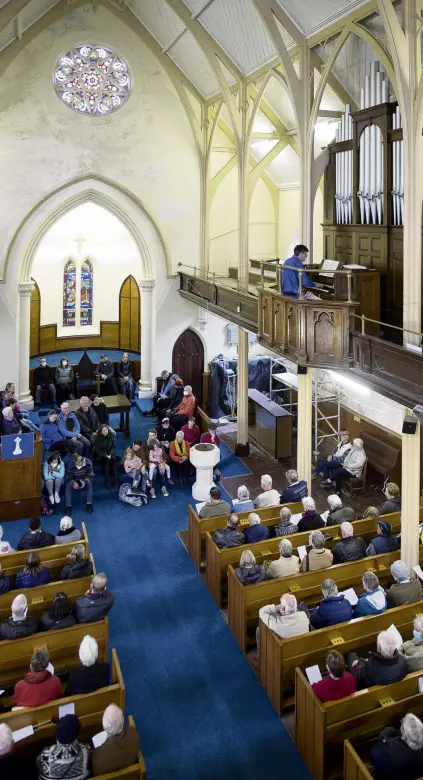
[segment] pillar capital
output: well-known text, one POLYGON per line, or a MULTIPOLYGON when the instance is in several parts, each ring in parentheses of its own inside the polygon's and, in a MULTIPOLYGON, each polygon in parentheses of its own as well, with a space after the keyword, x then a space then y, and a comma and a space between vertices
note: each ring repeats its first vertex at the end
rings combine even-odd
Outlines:
POLYGON ((18 284, 18 290, 21 297, 30 297, 35 288, 35 283, 31 281, 27 282, 23 282, 18 284))
POLYGON ((152 292, 155 286, 155 280, 153 279, 143 279, 138 282, 138 283, 141 290, 145 292, 152 292))

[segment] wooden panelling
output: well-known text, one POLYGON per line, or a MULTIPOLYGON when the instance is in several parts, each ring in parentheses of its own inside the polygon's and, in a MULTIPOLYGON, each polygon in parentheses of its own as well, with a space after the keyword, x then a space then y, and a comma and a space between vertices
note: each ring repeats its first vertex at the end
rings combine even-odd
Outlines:
POLYGON ((42 462, 42 446, 41 439, 34 442, 34 457, 15 460, 0 460, 0 522, 27 517, 31 515, 39 515, 40 510, 41 484, 40 478, 42 462))
POLYGON ((41 326, 40 330, 39 353, 35 354, 31 352, 31 357, 54 352, 60 352, 64 353, 72 349, 101 348, 119 349, 119 322, 111 321, 100 321, 100 334, 67 336, 65 337, 57 337, 57 324, 41 326))
POLYGON ((122 284, 119 297, 119 340, 117 346, 124 350, 140 352, 140 341, 141 337, 140 326, 140 293, 136 281, 132 276, 128 276, 122 284))
POLYGON ((30 355, 38 355, 40 351, 40 324, 41 302, 39 288, 35 281, 35 287, 31 296, 30 307, 30 355))

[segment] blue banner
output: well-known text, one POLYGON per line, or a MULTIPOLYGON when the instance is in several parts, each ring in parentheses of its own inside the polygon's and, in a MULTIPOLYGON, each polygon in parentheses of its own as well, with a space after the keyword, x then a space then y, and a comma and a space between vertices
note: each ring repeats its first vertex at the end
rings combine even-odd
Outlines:
POLYGON ((34 456, 34 433, 21 433, 23 434, 1 436, 1 459, 6 460, 10 460, 28 458, 34 456))

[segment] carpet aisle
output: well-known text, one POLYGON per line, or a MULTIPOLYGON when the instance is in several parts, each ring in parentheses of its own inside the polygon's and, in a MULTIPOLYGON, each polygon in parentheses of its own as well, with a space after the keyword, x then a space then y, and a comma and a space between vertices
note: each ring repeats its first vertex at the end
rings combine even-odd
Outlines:
MULTIPOLYGON (((174 485, 167 500, 161 496, 140 509, 122 504, 102 487, 102 476, 95 477, 94 514, 87 516, 82 503, 76 504, 73 515, 77 527, 84 520, 87 525, 91 551, 94 555, 97 571, 105 571, 109 579, 109 588, 115 592, 116 604, 110 615, 110 646, 117 649, 126 686, 127 711, 135 716, 147 769, 147 780, 217 780, 246 780, 290 778, 310 780, 310 776, 289 735, 279 719, 182 545, 176 532, 187 527, 187 508, 191 498, 191 488, 174 485)), ((131 427, 132 438, 143 438, 151 422, 142 418, 138 409, 133 409, 131 427)), ((4 538, 15 545, 28 524, 24 520, 4 525, 4 538)), ((47 531, 57 529, 60 513, 42 520, 47 531)), ((242 473, 245 468, 235 457, 228 467, 228 474, 242 473)), ((126 444, 118 434, 120 454, 126 444)))

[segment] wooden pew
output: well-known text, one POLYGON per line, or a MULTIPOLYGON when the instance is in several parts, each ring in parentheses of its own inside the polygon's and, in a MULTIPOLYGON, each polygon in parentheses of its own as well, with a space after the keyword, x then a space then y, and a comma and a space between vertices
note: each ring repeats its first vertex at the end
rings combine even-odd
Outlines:
MULTIPOLYGON (((87 531, 84 521, 81 525, 82 537, 80 542, 74 542, 63 544, 50 546, 34 550, 39 556, 42 565, 47 567, 54 571, 60 571, 63 566, 68 562, 66 557, 72 550, 76 544, 83 544, 85 548, 86 557, 89 553, 89 544, 87 531)), ((30 550, 24 550, 0 555, 0 564, 2 571, 6 571, 9 576, 14 576, 24 568, 27 556, 30 550)))
MULTIPOLYGON (((335 581, 340 591, 353 587, 361 592, 362 584, 362 576, 367 570, 375 571, 382 585, 392 582, 390 567, 392 563, 400 558, 400 549, 393 552, 369 557, 356 561, 334 565, 324 570, 300 573, 292 576, 269 580, 253 585, 245 586, 236 576, 234 568, 229 564, 228 571, 228 624, 244 652, 247 645, 247 626, 254 628, 258 625, 259 610, 262 606, 278 602, 283 593, 290 592, 294 594, 298 601, 303 601, 310 605, 319 603, 322 597, 321 586, 323 580, 329 578, 335 581)), ((423 547, 420 547, 420 562, 423 563, 423 547)))
POLYGON ((343 776, 344 780, 374 780, 373 776, 369 771, 361 759, 353 746, 349 740, 345 740, 344 745, 344 771, 343 776))
MULTIPOLYGON (((142 753, 139 750, 138 755, 138 762, 130 767, 114 772, 96 776, 96 780, 110 780, 113 778, 124 778, 124 780, 146 780, 146 767, 142 753)), ((130 715, 128 719, 129 725, 135 727, 134 717, 130 715)))
POLYGON ((98 661, 108 661, 108 617, 94 623, 83 623, 64 629, 53 631, 40 632, 24 638, 0 642, 0 689, 13 685, 27 673, 33 653, 38 649, 43 648, 48 650, 51 662, 58 673, 66 672, 69 668, 79 666, 79 645, 86 634, 90 635, 97 641, 99 652, 98 661))
MULTIPOLYGON (((299 546, 308 545, 310 532, 304 532, 254 543, 226 549, 221 549, 213 542, 211 534, 207 531, 206 536, 206 585, 220 609, 222 602, 222 586, 226 581, 228 565, 232 565, 234 569, 238 565, 242 552, 247 549, 252 551, 258 563, 279 559, 279 544, 282 538, 289 539, 293 546, 294 553, 299 546)), ((376 533, 377 522, 373 518, 354 521, 354 535, 364 538, 367 545, 376 533)), ((324 544, 329 550, 341 540, 340 525, 320 529, 333 537, 324 544)), ((399 533, 401 526, 401 513, 397 512, 385 516, 393 526, 393 533, 399 533)))
POLYGON ((383 613, 354 619, 348 622, 312 631, 303 635, 283 640, 279 637, 261 621, 260 626, 260 680, 277 712, 281 712, 283 708, 292 704, 291 690, 296 667, 306 668, 311 665, 320 664, 324 667, 327 654, 331 649, 339 649, 344 656, 351 651, 356 651, 364 655, 368 650, 375 649, 378 634, 394 623, 405 640, 412 636, 414 616, 423 612, 423 600, 415 603, 387 610, 383 613))
MULTIPOLYGON (((227 521, 227 515, 219 517, 207 518, 201 519, 196 512, 194 507, 189 504, 188 511, 188 552, 198 571, 200 572, 206 535, 207 532, 212 533, 216 529, 226 527, 227 521)), ((280 512, 282 505, 275 505, 275 506, 247 511, 237 513, 240 520, 240 526, 248 524, 248 516, 253 511, 260 515, 262 524, 270 527, 280 523, 280 512)), ((292 503, 283 505, 289 508, 293 515, 303 511, 303 507, 302 503, 292 503)))
POLYGON ((419 691, 418 681, 422 674, 421 670, 411 673, 400 682, 372 687, 355 693, 348 697, 335 702, 325 703, 320 702, 302 671, 296 668, 296 679, 295 713, 296 719, 296 745, 315 780, 324 780, 342 777, 344 739, 359 738, 361 742, 376 737, 384 727, 398 721, 408 712, 423 713, 423 698, 419 691))

